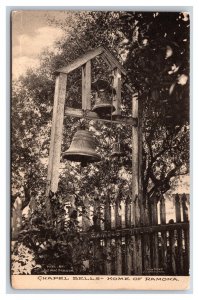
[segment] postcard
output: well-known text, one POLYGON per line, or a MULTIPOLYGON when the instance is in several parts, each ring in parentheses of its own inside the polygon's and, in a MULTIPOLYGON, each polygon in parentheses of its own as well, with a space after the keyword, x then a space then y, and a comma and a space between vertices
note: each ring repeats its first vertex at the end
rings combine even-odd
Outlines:
POLYGON ((11 286, 16 289, 72 289, 149 290, 189 290, 190 280, 190 172, 189 168, 190 118, 190 13, 185 11, 140 11, 38 10, 20 10, 11 12, 11 141, 11 286))

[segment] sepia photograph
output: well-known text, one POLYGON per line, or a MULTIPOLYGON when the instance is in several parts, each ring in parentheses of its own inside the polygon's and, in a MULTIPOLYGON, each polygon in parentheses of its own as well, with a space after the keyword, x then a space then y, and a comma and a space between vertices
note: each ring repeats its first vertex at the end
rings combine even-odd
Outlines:
POLYGON ((190 272, 190 68, 190 12, 182 11, 76 10, 17 10, 10 13, 11 32, 11 190, 10 219, 10 271, 12 287, 22 289, 34 288, 89 289, 154 289, 183 290, 189 288, 190 272))

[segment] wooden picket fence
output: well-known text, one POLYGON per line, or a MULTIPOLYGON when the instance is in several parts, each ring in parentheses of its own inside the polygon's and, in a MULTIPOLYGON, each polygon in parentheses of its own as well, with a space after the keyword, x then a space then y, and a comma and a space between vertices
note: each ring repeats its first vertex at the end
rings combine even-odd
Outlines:
POLYGON ((91 274, 116 275, 189 275, 189 195, 185 194, 179 195, 179 194, 174 195, 173 215, 173 219, 168 219, 169 212, 166 211, 166 202, 164 196, 159 199, 154 199, 148 203, 143 204, 137 198, 133 203, 127 200, 123 208, 123 215, 121 212, 121 203, 116 202, 113 208, 108 201, 103 207, 97 204, 92 208, 88 206, 84 207, 84 211, 79 219, 83 230, 82 235, 89 236, 90 243, 89 247, 92 254, 89 263, 91 274))

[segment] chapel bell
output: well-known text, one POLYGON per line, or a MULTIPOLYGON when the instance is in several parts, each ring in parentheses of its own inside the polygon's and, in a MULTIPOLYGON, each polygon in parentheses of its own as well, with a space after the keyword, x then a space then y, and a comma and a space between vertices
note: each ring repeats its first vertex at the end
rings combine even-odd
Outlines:
POLYGON ((113 99, 113 95, 115 94, 115 89, 108 83, 110 82, 100 79, 99 79, 93 83, 92 84, 92 89, 95 90, 95 104, 92 110, 94 112, 103 117, 107 116, 111 116, 112 112, 116 109, 115 108, 112 103, 113 99))
POLYGON ((113 144, 112 154, 111 152, 111 157, 118 157, 118 158, 122 156, 124 156, 124 152, 123 152, 121 143, 119 141, 113 144))
POLYGON ((78 130, 75 134, 72 140, 72 142, 68 150, 63 154, 63 158, 64 158, 71 161, 80 162, 82 166, 86 166, 87 164, 88 163, 99 162, 101 159, 100 155, 96 153, 95 148, 96 150, 96 141, 92 134, 87 130, 78 130))

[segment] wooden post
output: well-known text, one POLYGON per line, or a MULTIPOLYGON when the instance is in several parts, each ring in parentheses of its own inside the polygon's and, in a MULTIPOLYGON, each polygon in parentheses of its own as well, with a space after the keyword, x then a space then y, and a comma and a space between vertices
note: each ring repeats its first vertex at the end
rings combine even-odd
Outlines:
POLYGON ((135 263, 135 274, 138 275, 142 275, 142 245, 141 236, 142 235, 139 234, 135 235, 135 247, 136 261, 134 261, 135 263))
POLYGON ((143 234, 143 250, 142 248, 143 256, 143 268, 145 272, 145 275, 149 275, 150 274, 151 264, 151 258, 150 241, 150 235, 148 234, 143 234))
POLYGON ((138 195, 135 200, 135 226, 140 226, 141 224, 140 225, 141 221, 140 223, 141 219, 141 204, 140 202, 141 200, 138 195))
POLYGON ((115 111, 114 114, 116 115, 120 115, 121 113, 121 71, 117 68, 115 68, 113 72, 113 79, 114 77, 113 85, 114 89, 115 87, 116 93, 116 94, 114 98, 114 102, 113 103, 115 107, 115 111))
POLYGON ((22 198, 21 200, 18 196, 15 200, 12 210, 12 240, 17 240, 18 238, 19 233, 21 229, 22 223, 22 198))
MULTIPOLYGON (((150 274, 151 266, 151 256, 150 239, 150 234, 147 233, 146 235, 144 232, 143 237, 143 250, 142 248, 143 256, 143 268, 145 276, 150 274)), ((149 226, 150 225, 149 210, 149 205, 148 200, 146 197, 145 202, 143 205, 144 215, 144 224, 145 226, 149 226)))
POLYGON ((132 254, 132 274, 135 275, 136 273, 137 260, 137 256, 136 253, 137 255, 136 248, 136 242, 135 235, 132 235, 131 238, 132 254))
MULTIPOLYGON (((182 229, 178 229, 177 232, 177 271, 178 275, 182 275, 183 273, 183 253, 182 236, 182 229)), ((181 215, 180 202, 180 198, 178 194, 176 194, 175 197, 175 205, 176 223, 182 222, 181 221, 181 215)))
POLYGON ((59 172, 60 160, 61 151, 62 133, 64 114, 64 110, 66 90, 67 76, 68 75, 60 73, 57 77, 56 79, 54 99, 53 118, 52 122, 51 137, 50 148, 48 168, 47 183, 46 195, 48 196, 49 195, 49 191, 56 192, 58 187, 59 172))
POLYGON ((122 275, 122 239, 121 237, 117 237, 116 240, 116 275, 122 275))
POLYGON ((173 230, 172 229, 169 233, 169 239, 170 255, 170 271, 172 273, 168 275, 176 275, 176 260, 175 243, 175 231, 173 230))
POLYGON ((105 205, 104 214, 105 224, 104 228, 105 226, 105 230, 110 230, 111 228, 111 208, 110 204, 109 199, 107 199, 105 205))
POLYGON ((116 228, 121 228, 121 217, 119 213, 120 207, 120 202, 118 198, 118 196, 115 203, 115 228, 118 229, 116 228))
MULTIPOLYGON (((139 178, 138 169, 138 127, 134 127, 133 125, 132 130, 132 225, 137 225, 136 222, 135 218, 136 214, 135 212, 136 210, 136 200, 138 197, 138 176, 139 178)), ((134 96, 133 94, 132 103, 132 117, 137 118, 138 118, 138 99, 135 94, 134 96)))
MULTIPOLYGON (((185 249, 184 266, 184 271, 186 274, 187 276, 189 273, 189 252, 190 248, 189 243, 189 229, 185 229, 184 232, 184 237, 185 249)), ((187 202, 187 198, 185 194, 183 194, 182 197, 181 202, 182 200, 183 216, 183 221, 185 222, 189 222, 188 211, 187 202)))
MULTIPOLYGON (((158 233, 156 232, 152 234, 152 238, 153 248, 152 258, 153 268, 156 269, 159 267, 159 262, 158 239, 158 233)), ((151 212, 152 214, 152 225, 156 225, 158 224, 157 207, 157 200, 155 196, 152 200, 151 198, 152 204, 151 203, 152 207, 151 212)))
POLYGON ((132 270, 133 256, 133 243, 134 241, 132 236, 127 236, 125 241, 126 249, 125 248, 126 252, 126 262, 125 260, 126 268, 125 266, 126 275, 130 275, 132 274, 132 270))
POLYGON ((93 219, 95 231, 96 230, 99 231, 97 230, 101 229, 101 209, 100 204, 98 200, 99 199, 95 199, 94 204, 94 214, 93 219))
POLYGON ((175 208, 176 220, 177 224, 179 222, 181 222, 181 217, 180 202, 180 198, 178 194, 175 195, 175 201, 174 199, 175 203, 175 208))
POLYGON ((187 202, 187 198, 185 194, 182 195, 182 201, 181 199, 182 203, 183 215, 183 220, 184 222, 188 222, 189 221, 188 212, 187 202))
MULTIPOLYGON (((161 252, 162 256, 161 259, 162 267, 165 273, 167 270, 167 237, 166 232, 161 232, 161 252)), ((163 195, 160 199, 160 223, 162 224, 166 224, 166 214, 165 199, 163 195)))
POLYGON ((85 110, 91 110, 91 61, 88 61, 82 68, 82 109, 85 110))
POLYGON ((107 238, 105 241, 106 257, 105 267, 105 271, 106 275, 111 275, 111 239, 107 238))
POLYGON ((160 199, 160 223, 162 224, 166 224, 166 213, 165 200, 163 195, 160 199))
POLYGON ((125 224, 126 228, 129 228, 131 225, 131 200, 127 195, 125 203, 125 224))
MULTIPOLYGON (((138 97, 135 93, 132 98, 132 117, 138 118, 138 127, 132 127, 132 226, 140 226, 141 203, 142 199, 141 198, 141 189, 142 191, 141 182, 141 155, 142 151, 141 146, 142 142, 141 129, 141 124, 139 119, 140 115, 138 109, 138 97)), ((136 274, 142 274, 142 255, 141 240, 141 236, 137 235, 135 238, 134 257, 133 261, 135 265, 134 268, 136 274)))
POLYGON ((84 202, 84 210, 82 212, 82 229, 83 231, 87 231, 89 229, 90 225, 90 206, 89 201, 87 197, 85 197, 84 202))

